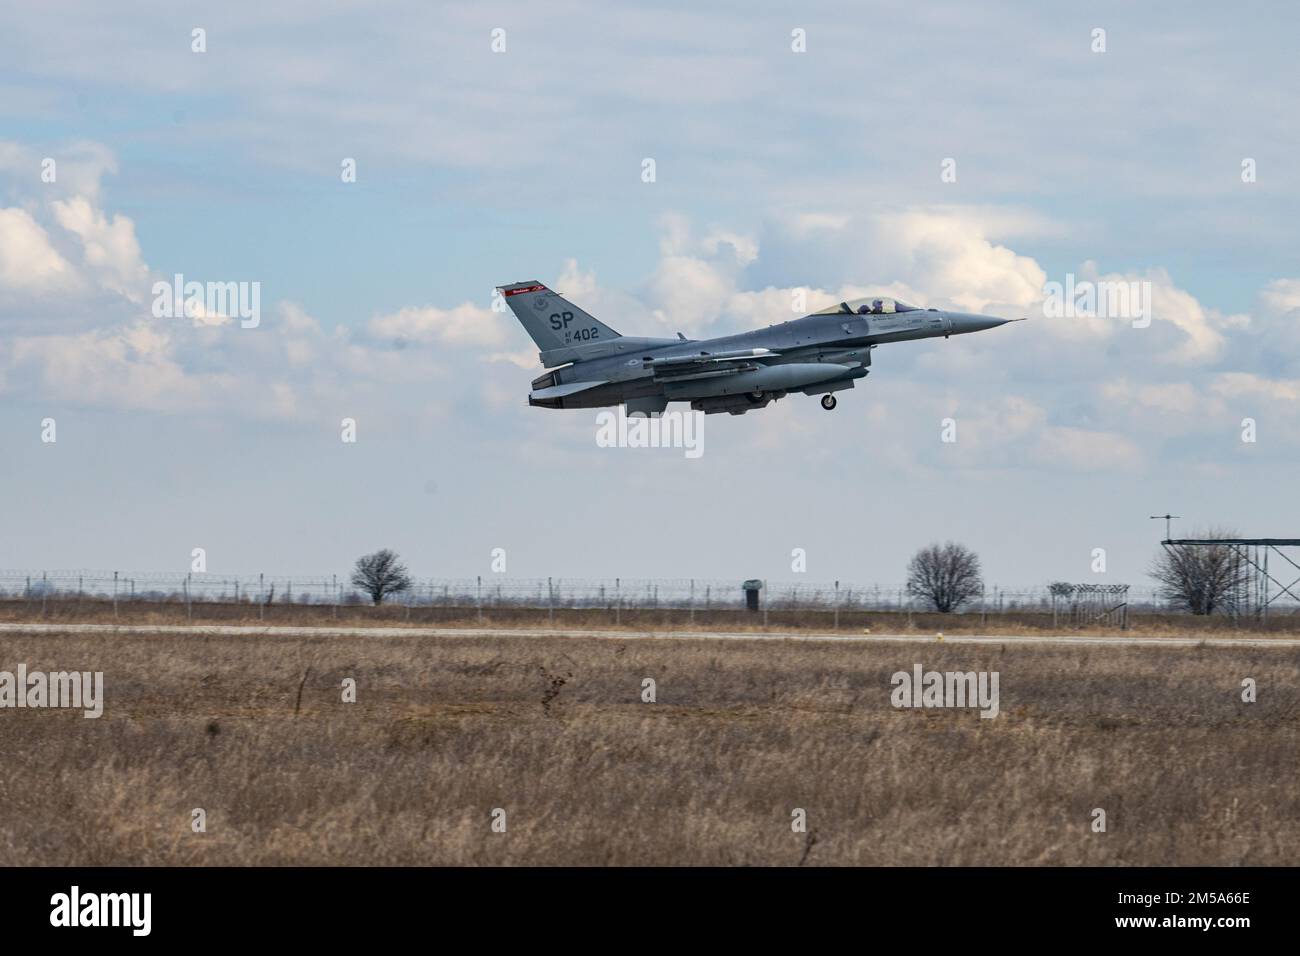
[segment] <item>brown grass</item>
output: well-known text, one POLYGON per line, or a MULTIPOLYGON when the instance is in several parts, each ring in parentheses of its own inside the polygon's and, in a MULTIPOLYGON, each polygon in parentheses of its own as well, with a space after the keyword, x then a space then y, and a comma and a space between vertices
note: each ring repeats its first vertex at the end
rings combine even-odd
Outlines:
POLYGON ((740 609, 697 609, 694 615, 685 609, 651 608, 555 608, 553 615, 544 608, 486 606, 481 613, 474 606, 428 605, 409 608, 396 604, 374 607, 364 604, 339 606, 278 603, 261 607, 252 602, 196 602, 188 609, 182 601, 121 600, 115 614, 111 600, 58 597, 43 605, 39 598, 0 600, 0 622, 74 623, 167 625, 211 624, 319 626, 485 626, 499 629, 548 627, 602 630, 623 628, 631 630, 767 631, 831 633, 932 633, 1022 635, 1083 633, 1100 635, 1128 633, 1151 636, 1257 636, 1261 635, 1300 636, 1300 615, 1277 611, 1266 622, 1247 618, 1235 623, 1230 617, 1144 612, 1131 615, 1128 631, 1096 624, 1072 628, 1063 614, 1054 628, 1050 610, 1016 610, 999 613, 908 613, 902 610, 840 612, 838 629, 834 612, 818 608, 772 609, 765 616, 740 609))
POLYGON ((0 634, 0 668, 104 670, 108 705, 100 721, 61 711, 0 710, 0 857, 10 864, 1157 864, 1294 864, 1300 861, 1300 793, 1293 780, 1300 752, 1300 669, 1295 651, 1241 648, 1099 648, 551 638, 341 638, 0 634), (919 662, 929 669, 1000 671, 1002 715, 989 721, 971 711, 892 709, 889 675, 919 662), (790 831, 791 809, 805 808, 813 838, 790 831), (1239 681, 1258 680, 1259 703, 1241 703, 1239 681), (1108 833, 1089 832, 1094 807, 1107 809, 1108 833), (190 811, 206 808, 208 832, 191 833, 190 811), (343 678, 357 679, 359 701, 341 703, 343 678), (657 681, 658 703, 641 703, 641 681, 657 681), (507 810, 507 833, 491 832, 491 811, 507 810))

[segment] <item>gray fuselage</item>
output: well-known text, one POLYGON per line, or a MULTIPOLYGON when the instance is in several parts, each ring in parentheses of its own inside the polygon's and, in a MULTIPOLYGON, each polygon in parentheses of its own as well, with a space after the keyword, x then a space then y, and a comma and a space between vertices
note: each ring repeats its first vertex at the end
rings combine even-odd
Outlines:
POLYGON ((1005 320, 989 316, 924 309, 882 314, 815 314, 752 331, 705 340, 619 339, 607 344, 616 354, 573 362, 535 381, 534 387, 588 382, 603 383, 545 403, 551 407, 578 408, 603 407, 647 399, 682 400, 725 406, 730 396, 748 396, 751 405, 760 403, 763 393, 775 398, 793 390, 813 394, 853 387, 854 380, 866 376, 872 348, 882 344, 966 333, 1001 325, 1005 320), (680 377, 664 376, 656 366, 668 359, 723 355, 747 350, 762 353, 738 371, 735 363, 722 371, 680 377), (781 377, 782 366, 790 366, 788 375, 781 377))

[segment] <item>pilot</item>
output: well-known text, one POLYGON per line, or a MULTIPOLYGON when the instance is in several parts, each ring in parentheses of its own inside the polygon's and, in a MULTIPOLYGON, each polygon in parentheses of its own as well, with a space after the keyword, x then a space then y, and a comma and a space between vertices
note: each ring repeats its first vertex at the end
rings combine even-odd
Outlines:
POLYGON ((857 308, 857 314, 864 315, 871 314, 871 308, 868 304, 864 303, 857 308))
POLYGON ((883 303, 881 299, 874 299, 872 305, 872 314, 882 314, 883 310, 883 303))

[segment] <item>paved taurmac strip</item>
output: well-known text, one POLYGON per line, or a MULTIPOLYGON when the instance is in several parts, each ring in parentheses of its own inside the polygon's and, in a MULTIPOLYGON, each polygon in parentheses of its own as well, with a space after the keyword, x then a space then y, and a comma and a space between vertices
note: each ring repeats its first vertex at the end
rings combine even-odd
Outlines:
POLYGON ((686 640, 828 642, 874 643, 879 642, 1030 645, 1053 646, 1082 645, 1086 646, 1225 647, 1300 648, 1300 637, 1227 638, 1217 637, 1170 637, 1091 635, 1051 635, 1039 636, 1009 635, 867 634, 792 632, 711 632, 672 630, 613 630, 554 628, 484 628, 301 626, 224 625, 197 625, 0 623, 0 633, 92 633, 138 635, 211 635, 273 637, 446 637, 491 638, 509 637, 686 640))

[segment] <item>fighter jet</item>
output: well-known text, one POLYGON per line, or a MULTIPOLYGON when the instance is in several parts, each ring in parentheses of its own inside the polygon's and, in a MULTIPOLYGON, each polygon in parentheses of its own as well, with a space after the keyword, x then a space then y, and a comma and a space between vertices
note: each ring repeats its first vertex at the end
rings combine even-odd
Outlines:
POLYGON ((540 350, 539 360, 547 372, 533 381, 528 404, 546 408, 593 408, 624 404, 628 414, 659 415, 671 401, 688 401, 695 411, 738 415, 765 406, 793 392, 821 396, 820 403, 828 412, 837 406, 836 392, 851 388, 869 373, 872 350, 882 344, 982 331, 1014 321, 985 315, 919 308, 889 297, 872 297, 842 302, 800 318, 757 330, 705 340, 690 340, 679 332, 676 339, 623 336, 536 280, 499 286, 503 298, 540 350))

